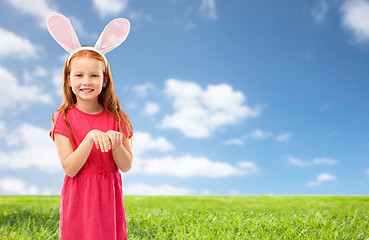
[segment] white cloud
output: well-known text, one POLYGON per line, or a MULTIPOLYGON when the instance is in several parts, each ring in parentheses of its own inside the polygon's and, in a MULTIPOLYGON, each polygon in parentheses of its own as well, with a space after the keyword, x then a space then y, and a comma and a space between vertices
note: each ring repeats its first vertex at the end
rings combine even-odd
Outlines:
POLYGON ((233 166, 228 163, 224 162, 214 162, 204 157, 195 157, 189 155, 181 157, 175 157, 169 156, 162 158, 152 158, 148 159, 136 158, 136 162, 134 164, 134 171, 138 173, 142 172, 143 173, 155 175, 167 175, 179 177, 190 177, 195 176, 208 177, 215 178, 220 177, 239 176, 243 175, 254 174, 258 172, 258 167, 254 163, 250 162, 239 162, 237 166, 233 166))
POLYGON ((327 173, 323 173, 319 175, 318 175, 315 181, 311 181, 306 184, 306 185, 311 187, 314 186, 318 186, 323 182, 328 181, 332 181, 336 180, 336 177, 327 173))
POLYGON ((288 142, 291 136, 291 134, 289 133, 285 133, 281 134, 276 137, 275 138, 273 133, 264 131, 260 129, 255 129, 255 130, 251 132, 249 136, 253 139, 259 140, 264 139, 269 139, 273 138, 274 139, 278 142, 288 142))
POLYGON ((334 159, 324 158, 316 158, 311 162, 315 165, 335 165, 337 162, 338 161, 334 159))
POLYGON ((31 72, 25 71, 23 75, 23 79, 28 83, 29 82, 35 81, 40 79, 38 78, 42 78, 47 77, 48 73, 45 68, 41 67, 42 66, 38 66, 31 72))
POLYGON ((324 174, 319 174, 321 175, 317 176, 317 180, 322 182, 323 181, 331 181, 336 180, 336 177, 327 173, 322 173, 324 174))
POLYGON ((165 83, 165 93, 172 101, 175 112, 171 115, 166 115, 162 121, 161 127, 166 128, 172 128, 180 130, 184 134, 189 137, 198 138, 205 138, 210 136, 211 132, 222 126, 235 124, 246 118, 256 117, 261 113, 259 108, 253 109, 244 105, 245 97, 241 92, 232 90, 232 87, 226 84, 214 85, 208 85, 207 89, 203 90, 197 83, 191 82, 187 82, 174 79, 168 79, 165 83))
POLYGON ((148 116, 152 116, 159 112, 160 110, 160 108, 158 104, 153 102, 147 102, 142 112, 143 114, 148 116))
POLYGON ((144 97, 146 96, 148 91, 153 89, 154 87, 154 85, 150 83, 144 83, 146 84, 137 85, 132 87, 133 91, 140 97, 144 97))
POLYGON ((150 150, 167 151, 173 150, 174 146, 165 138, 164 137, 152 138, 150 134, 145 132, 135 132, 134 136, 133 149, 135 155, 139 155, 150 150))
MULTIPOLYGON (((50 0, 34 0, 30 1, 26 0, 7 0, 10 4, 24 14, 29 15, 36 18, 39 22, 40 27, 46 28, 46 19, 48 15, 52 12, 58 12, 56 6, 50 5, 50 0)), ((71 22, 78 36, 81 36, 95 39, 97 40, 98 35, 90 32, 86 32, 84 27, 83 27, 81 22, 78 18, 71 16, 66 16, 71 22)), ((108 8, 110 6, 104 6, 108 8)), ((104 1, 99 1, 102 2, 104 1)))
POLYGON ((6 126, 5 122, 4 122, 0 120, 0 137, 1 137, 5 136, 6 126))
POLYGON ((135 157, 131 173, 141 173, 155 175, 167 175, 179 177, 189 177, 193 176, 212 177, 214 178, 218 177, 239 176, 243 175, 256 174, 259 170, 256 164, 252 162, 244 161, 238 162, 236 167, 224 162, 214 162, 204 157, 194 157, 189 155, 181 157, 166 156, 161 158, 150 157, 148 158, 143 157, 143 153, 154 150, 165 152, 173 150, 174 146, 162 137, 154 138, 153 139, 149 133, 141 132, 136 132, 133 144, 133 152, 135 157))
POLYGON ((318 0, 316 5, 312 12, 313 19, 318 23, 320 23, 324 21, 329 10, 329 8, 326 0, 318 0))
POLYGON ((128 13, 128 15, 129 19, 139 21, 144 21, 151 22, 153 19, 151 15, 149 14, 142 13, 138 12, 132 12, 132 11, 128 13))
POLYGON ((255 174, 259 172, 259 168, 257 166, 254 162, 246 161, 240 161, 242 162, 238 162, 239 167, 241 168, 243 173, 242 175, 255 174))
POLYGON ((24 123, 14 130, 5 134, 4 136, 0 136, 6 141, 7 145, 12 147, 10 151, 0 150, 0 169, 24 169, 32 166, 36 167, 45 172, 56 172, 62 170, 56 150, 55 145, 49 136, 49 131, 43 129, 26 123, 24 123))
POLYGON ((241 139, 230 139, 224 142, 226 145, 238 145, 242 146, 244 145, 244 141, 241 139))
POLYGON ((31 58, 39 58, 38 52, 40 51, 41 47, 35 45, 31 43, 28 39, 24 38, 21 37, 12 32, 7 30, 0 27, 0 44, 2 47, 0 50, 0 58, 5 57, 22 58, 20 59, 31 58))
POLYGON ((288 142, 291 137, 291 134, 289 133, 283 133, 285 134, 281 134, 276 137, 276 140, 279 142, 288 142))
POLYGON ((46 77, 48 74, 46 69, 40 66, 37 66, 34 72, 33 73, 34 76, 37 77, 46 77))
POLYGON ((202 0, 202 2, 200 8, 201 11, 204 15, 212 20, 217 20, 217 15, 216 11, 217 11, 215 3, 215 0, 202 0))
POLYGON ((59 69, 54 69, 52 72, 52 76, 51 78, 52 82, 54 85, 57 95, 61 97, 62 95, 63 97, 63 74, 61 70, 59 69))
POLYGON ((52 6, 49 5, 50 1, 46 0, 31 0, 33 1, 25 0, 6 0, 14 7, 24 14, 30 15, 38 19, 39 21, 40 26, 47 28, 45 23, 47 15, 51 12, 52 12, 56 11, 56 7, 52 6))
POLYGON ((44 103, 52 103, 51 96, 43 93, 41 89, 39 88, 39 84, 33 84, 20 85, 15 77, 9 72, 4 68, 0 67, 0 85, 2 86, 0 89, 0 115, 8 109, 25 109, 31 104, 39 102, 44 103))
POLYGON ((340 9, 342 14, 342 26, 354 35, 354 40, 359 43, 369 42, 369 1, 365 0, 349 0, 344 2, 340 9))
POLYGON ((320 182, 318 181, 311 181, 309 182, 305 185, 311 187, 315 186, 319 186, 320 184, 320 182))
POLYGON ((46 187, 41 188, 37 186, 28 184, 24 181, 18 178, 3 178, 1 179, 0 180, 0 195, 59 195, 60 191, 57 189, 50 188, 46 187))
POLYGON ((98 12, 101 18, 103 18, 109 15, 115 15, 120 13, 126 9, 128 5, 128 0, 93 0, 93 3, 95 8, 98 12))
POLYGON ((293 165, 302 167, 306 166, 319 165, 333 165, 337 164, 338 161, 334 159, 326 158, 316 158, 311 161, 308 161, 297 158, 291 156, 288 158, 288 162, 293 165))
POLYGON ((305 161, 301 159, 293 157, 289 157, 288 161, 289 161, 290 164, 297 166, 307 166, 311 165, 311 163, 307 161, 305 161))
POLYGON ((136 183, 138 184, 129 185, 123 189, 125 195, 189 195, 193 193, 192 190, 186 188, 176 187, 169 185, 151 186, 141 183, 136 183))
POLYGON ((268 132, 265 132, 259 129, 256 129, 250 133, 250 137, 254 139, 264 139, 268 138, 272 136, 272 133, 268 132))

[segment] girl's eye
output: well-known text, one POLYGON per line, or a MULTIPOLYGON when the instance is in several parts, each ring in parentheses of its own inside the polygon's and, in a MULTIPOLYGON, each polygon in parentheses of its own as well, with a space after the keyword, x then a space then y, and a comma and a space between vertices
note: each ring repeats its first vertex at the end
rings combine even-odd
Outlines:
POLYGON ((93 74, 92 77, 98 77, 98 75, 97 74, 93 74))
POLYGON ((82 77, 82 74, 75 74, 75 77, 79 77, 78 78, 82 77))

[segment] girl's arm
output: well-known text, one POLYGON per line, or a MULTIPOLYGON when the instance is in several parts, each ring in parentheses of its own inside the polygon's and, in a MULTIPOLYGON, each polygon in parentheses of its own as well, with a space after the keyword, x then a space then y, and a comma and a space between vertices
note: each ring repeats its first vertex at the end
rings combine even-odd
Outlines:
POLYGON ((114 150, 113 151, 113 157, 115 162, 121 171, 126 172, 130 170, 132 166, 133 159, 133 155, 132 154, 131 149, 128 138, 127 138, 123 140, 123 144, 122 144, 117 148, 114 150))
POLYGON ((100 145, 101 151, 105 152, 109 151, 111 147, 109 139, 106 134, 100 131, 96 130, 91 130, 84 139, 74 152, 70 139, 60 134, 55 133, 54 138, 55 136, 55 141, 60 161, 65 172, 69 177, 74 177, 83 166, 85 163, 90 153, 94 143, 95 143, 98 149, 100 145))

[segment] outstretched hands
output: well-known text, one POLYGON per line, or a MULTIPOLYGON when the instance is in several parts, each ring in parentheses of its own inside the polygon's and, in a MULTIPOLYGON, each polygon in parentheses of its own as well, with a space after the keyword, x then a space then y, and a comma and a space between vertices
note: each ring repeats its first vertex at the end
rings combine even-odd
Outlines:
POLYGON ((102 152, 107 152, 111 150, 112 149, 113 151, 120 147, 121 146, 123 141, 123 137, 122 133, 112 130, 107 131, 106 133, 99 130, 92 130, 86 135, 89 136, 93 140, 97 149, 101 149, 102 152))

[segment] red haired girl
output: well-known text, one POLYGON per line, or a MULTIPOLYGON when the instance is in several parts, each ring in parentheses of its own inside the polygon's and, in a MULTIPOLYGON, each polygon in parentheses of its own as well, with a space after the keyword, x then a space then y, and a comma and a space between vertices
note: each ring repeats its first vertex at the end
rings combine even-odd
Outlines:
POLYGON ((49 17, 47 23, 49 31, 59 44, 71 53, 65 63, 63 75, 63 102, 52 118, 52 129, 49 134, 55 142, 61 164, 66 174, 61 194, 59 227, 61 239, 69 240, 74 239, 102 239, 106 240, 127 239, 125 212, 123 202, 122 181, 119 170, 126 172, 131 169, 133 157, 129 140, 132 136, 132 128, 129 118, 124 112, 114 91, 113 79, 109 65, 104 55, 104 48, 110 44, 110 48, 115 47, 124 41, 129 30, 129 22, 121 20, 108 25, 94 47, 84 47, 76 46, 76 37, 69 21, 63 15, 52 13, 49 17), (126 29, 126 35, 117 40, 112 40, 111 35, 122 30, 126 29), (65 39, 65 32, 69 32, 72 39, 65 39))

